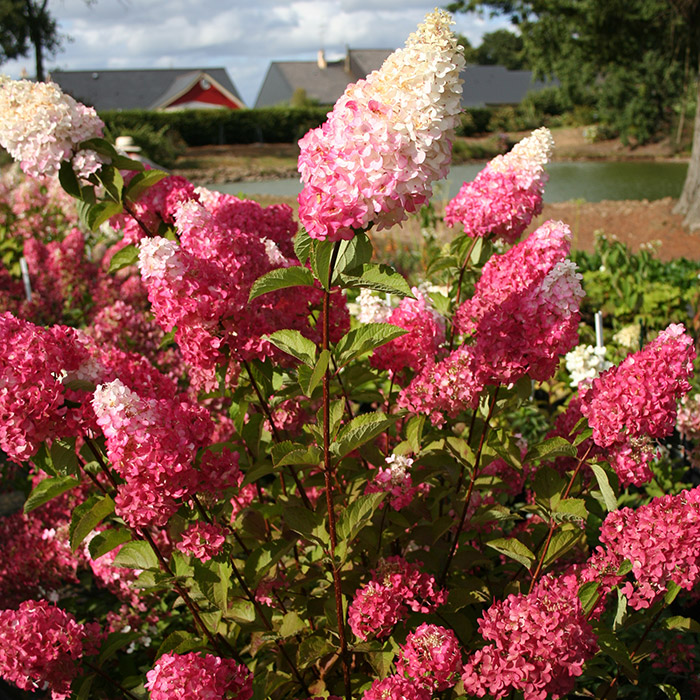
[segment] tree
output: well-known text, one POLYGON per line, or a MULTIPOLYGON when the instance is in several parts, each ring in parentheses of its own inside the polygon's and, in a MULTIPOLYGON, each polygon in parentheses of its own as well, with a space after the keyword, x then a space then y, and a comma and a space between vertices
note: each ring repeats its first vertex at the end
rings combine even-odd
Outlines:
POLYGON ((501 29, 484 34, 481 45, 475 50, 477 65, 501 65, 510 70, 518 70, 528 68, 528 64, 524 50, 523 38, 505 29, 501 29))
POLYGON ((58 32, 56 20, 47 12, 48 0, 0 0, 0 62, 28 55, 32 47, 34 51, 36 75, 38 81, 45 80, 44 61, 45 56, 52 56, 60 47, 62 38, 58 32))
POLYGON ((645 142, 660 130, 670 126, 673 107, 678 104, 692 82, 697 84, 697 109, 690 166, 677 210, 685 215, 685 224, 694 229, 700 227, 700 86, 697 82, 700 71, 700 0, 458 0, 449 7, 454 11, 489 10, 494 14, 506 14, 520 31, 528 60, 538 76, 556 76, 574 101, 592 100, 601 121, 616 127, 623 139, 645 142))

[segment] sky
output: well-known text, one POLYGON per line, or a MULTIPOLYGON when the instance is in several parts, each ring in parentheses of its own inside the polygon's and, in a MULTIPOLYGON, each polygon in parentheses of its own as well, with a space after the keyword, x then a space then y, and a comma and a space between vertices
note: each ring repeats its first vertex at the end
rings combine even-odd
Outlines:
MULTIPOLYGON (((60 34, 64 36, 63 49, 46 61, 46 69, 91 70, 138 68, 192 68, 225 67, 247 106, 253 106, 271 61, 296 60, 315 60, 319 49, 323 48, 328 60, 342 58, 346 48, 398 48, 435 5, 435 0, 261 0, 87 0, 49 0, 50 13, 57 20, 60 34)), ((467 37, 473 46, 478 46, 484 33, 508 26, 507 19, 483 17, 473 14, 458 14, 454 29, 467 37)), ((24 68, 29 76, 34 76, 33 52, 28 57, 0 65, 0 72, 19 79, 24 68)))

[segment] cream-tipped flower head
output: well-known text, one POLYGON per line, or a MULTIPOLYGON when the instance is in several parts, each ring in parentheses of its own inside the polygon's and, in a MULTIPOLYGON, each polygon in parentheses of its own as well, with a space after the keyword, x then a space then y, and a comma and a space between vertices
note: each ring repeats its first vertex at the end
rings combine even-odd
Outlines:
POLYGON ((53 175, 57 173, 62 161, 69 161, 75 157, 74 166, 78 175, 85 177, 99 169, 103 159, 92 150, 79 150, 78 145, 88 139, 101 136, 104 125, 93 108, 87 107, 64 94, 55 83, 41 83, 25 80, 16 81, 0 75, 0 143, 16 161, 20 162, 22 170, 30 176, 53 175))
POLYGON ((432 195, 432 182, 446 177, 451 159, 451 141, 461 107, 461 82, 459 75, 464 66, 462 50, 450 28, 452 20, 448 13, 435 9, 408 39, 404 48, 390 55, 380 69, 347 88, 322 126, 309 132, 300 142, 299 170, 305 187, 299 197, 301 221, 313 238, 335 240, 352 238, 354 232, 375 225, 380 229, 402 221, 432 195))

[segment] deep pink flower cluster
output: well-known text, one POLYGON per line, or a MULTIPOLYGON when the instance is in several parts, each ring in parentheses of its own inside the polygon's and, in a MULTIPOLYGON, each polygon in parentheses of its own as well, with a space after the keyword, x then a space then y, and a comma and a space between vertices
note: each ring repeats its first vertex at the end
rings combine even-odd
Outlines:
POLYGON ((63 700, 69 697, 71 683, 78 673, 77 661, 84 655, 95 653, 100 630, 96 623, 85 625, 78 623, 72 615, 43 600, 37 601, 29 600, 22 603, 17 610, 0 610, 0 676, 24 690, 37 691, 47 684, 51 688, 53 700, 63 700))
POLYGON ((377 368, 389 371, 391 376, 396 376, 406 368, 418 373, 427 363, 432 363, 444 339, 444 322, 430 305, 429 300, 416 288, 412 288, 416 299, 404 298, 388 317, 387 322, 409 332, 376 349, 370 359, 370 364, 377 368))
POLYGON ((188 700, 196 698, 206 698, 226 700, 249 700, 253 695, 252 682, 253 678, 249 670, 232 659, 227 659, 209 654, 202 655, 193 652, 181 655, 168 653, 161 655, 153 669, 147 673, 147 680, 145 687, 150 691, 150 700, 188 700))
POLYGON ((392 675, 382 679, 376 679, 368 690, 363 693, 362 700, 429 700, 433 697, 431 691, 427 688, 417 683, 412 679, 408 679, 398 675, 392 675))
POLYGON ((394 625, 408 615, 409 609, 415 612, 429 613, 445 602, 447 598, 447 591, 438 587, 432 575, 421 572, 418 566, 408 562, 400 556, 394 556, 382 561, 373 574, 370 582, 359 589, 348 610, 348 621, 353 633, 362 640, 372 635, 379 638, 389 635, 394 625))
POLYGON ((643 484, 653 478, 649 465, 654 453, 649 437, 662 437, 671 433, 675 425, 678 400, 691 389, 688 379, 692 376, 695 353, 693 341, 681 324, 672 324, 639 352, 629 355, 620 365, 612 367, 592 381, 592 385, 581 392, 581 410, 592 428, 594 443, 604 449, 608 459, 616 471, 623 486, 643 484))
POLYGON ((609 513, 602 525, 600 539, 602 544, 589 560, 584 578, 601 582, 601 592, 605 593, 621 579, 611 574, 616 572, 625 559, 632 563, 631 580, 627 580, 620 588, 627 597, 631 608, 638 609, 647 608, 665 593, 671 580, 686 590, 691 590, 700 579, 700 488, 695 488, 676 495, 665 495, 635 509, 623 508, 609 513))
POLYGON ((433 692, 440 692, 454 686, 459 678, 459 668, 461 664, 461 653, 458 640, 454 632, 438 625, 424 623, 408 635, 405 644, 401 646, 396 664, 397 672, 416 681, 433 692))
POLYGON ((426 202, 432 193, 432 182, 444 178, 449 168, 452 136, 459 110, 460 81, 458 75, 465 62, 454 36, 449 30, 451 19, 448 14, 435 9, 408 39, 405 47, 393 53, 378 71, 347 87, 322 126, 309 132, 300 142, 299 170, 304 186, 299 198, 299 217, 310 236, 320 239, 336 240, 353 238, 354 231, 376 224, 380 229, 400 222, 426 202))
POLYGON ((543 167, 549 159, 554 144, 550 133, 544 126, 519 143, 508 154, 498 156, 485 167, 473 182, 464 183, 456 197, 447 204, 445 211, 445 223, 450 226, 461 224, 469 237, 495 236, 513 244, 528 226, 534 217, 540 214, 542 209, 542 196, 547 177, 543 167))
POLYGON ((179 506, 181 499, 189 497, 196 490, 199 483, 199 474, 194 466, 197 449, 207 445, 213 426, 206 410, 178 395, 158 398, 150 396, 142 397, 118 379, 97 388, 92 403, 98 423, 106 438, 107 455, 116 471, 126 482, 119 487, 116 499, 117 511, 133 528, 152 525, 163 526, 179 506))
POLYGON ((479 628, 483 637, 492 643, 473 653, 465 665, 462 677, 466 693, 482 697, 489 694, 496 698, 504 697, 514 690, 522 692, 525 700, 544 700, 548 697, 559 698, 573 690, 575 678, 581 675, 583 664, 598 650, 595 634, 585 618, 578 597, 578 579, 571 575, 556 579, 548 575, 541 579, 530 594, 509 595, 505 600, 494 604, 485 612, 479 622, 479 628))
POLYGON ((192 555, 204 563, 220 553, 226 540, 225 531, 221 526, 198 521, 186 529, 182 534, 180 542, 177 543, 176 548, 183 553, 192 555))
POLYGON ((399 396, 398 404, 413 412, 428 414, 436 425, 444 422, 444 413, 454 416, 466 408, 474 408, 483 389, 488 384, 511 384, 527 374, 537 380, 548 379, 556 370, 560 356, 576 344, 578 338, 579 306, 583 293, 575 265, 567 259, 571 235, 568 227, 561 222, 546 222, 522 242, 504 254, 493 256, 484 267, 473 296, 460 306, 455 316, 455 328, 468 337, 466 342, 441 362, 427 365, 399 396))

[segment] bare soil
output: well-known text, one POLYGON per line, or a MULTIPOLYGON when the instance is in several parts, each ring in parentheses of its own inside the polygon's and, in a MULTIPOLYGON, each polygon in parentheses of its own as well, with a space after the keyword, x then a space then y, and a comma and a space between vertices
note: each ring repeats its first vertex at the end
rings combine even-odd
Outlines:
MULTIPOLYGON (((643 243, 657 246, 659 258, 666 260, 678 257, 700 260, 700 231, 693 234, 683 228, 681 216, 673 213, 675 200, 668 198, 655 201, 606 201, 593 203, 576 201, 548 204, 536 223, 549 219, 562 220, 572 228, 575 248, 591 251, 597 231, 616 237, 636 251, 643 243)), ((297 144, 252 144, 248 145, 214 146, 189 149, 180 161, 175 171, 200 184, 290 177, 296 175, 297 144)), ((638 147, 625 146, 617 140, 588 143, 583 139, 583 127, 553 130, 556 160, 628 160, 632 159, 665 160, 674 158, 673 148, 669 140, 638 147)), ((409 243, 421 234, 419 225, 414 216, 411 221, 380 236, 409 243)), ((263 205, 279 202, 280 198, 256 197, 263 205)), ((528 134, 510 134, 511 140, 517 140, 528 134)), ((284 198, 293 208, 296 204, 294 198, 284 198)), ((443 235, 454 235, 450 231, 444 230, 443 235)), ((466 139, 478 143, 480 139, 466 139)), ((442 205, 437 204, 438 213, 442 205)))

